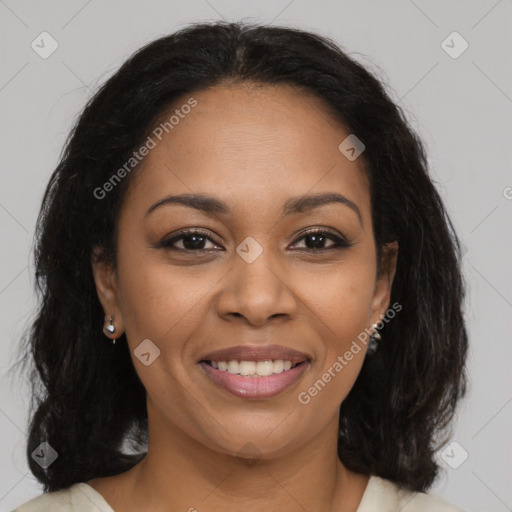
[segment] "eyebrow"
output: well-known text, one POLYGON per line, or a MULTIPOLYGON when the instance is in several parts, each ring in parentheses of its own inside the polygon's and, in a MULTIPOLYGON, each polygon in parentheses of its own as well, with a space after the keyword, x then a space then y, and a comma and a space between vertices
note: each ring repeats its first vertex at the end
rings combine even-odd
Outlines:
MULTIPOLYGON (((145 217, 159 207, 164 205, 173 204, 180 204, 208 214, 221 215, 228 215, 232 213, 230 207, 223 201, 219 199, 201 194, 182 194, 166 196, 155 203, 146 211, 145 217)), ((287 200, 283 206, 283 215, 286 216, 311 210, 332 203, 338 203, 346 206, 355 212, 358 217, 360 223, 362 226, 362 218, 361 213, 357 205, 352 201, 343 195, 336 193, 322 193, 313 195, 293 197, 287 200)))

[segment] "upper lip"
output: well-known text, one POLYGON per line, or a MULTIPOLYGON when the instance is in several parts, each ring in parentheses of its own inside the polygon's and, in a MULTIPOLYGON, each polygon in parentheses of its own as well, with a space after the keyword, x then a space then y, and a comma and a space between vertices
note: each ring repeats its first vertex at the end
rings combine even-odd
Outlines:
POLYGON ((201 357, 201 361, 231 361, 229 360, 248 361, 283 360, 292 362, 293 365, 310 359, 306 354, 285 346, 277 345, 239 345, 210 352, 201 357))

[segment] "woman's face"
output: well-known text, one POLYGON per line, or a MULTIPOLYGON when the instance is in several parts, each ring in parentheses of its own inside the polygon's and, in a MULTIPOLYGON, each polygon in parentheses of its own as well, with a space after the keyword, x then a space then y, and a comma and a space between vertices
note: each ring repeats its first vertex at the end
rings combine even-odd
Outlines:
POLYGON ((113 315, 117 333, 125 332, 136 371, 147 392, 150 432, 179 432, 220 453, 243 455, 247 445, 267 458, 296 449, 338 421, 339 406, 353 386, 365 357, 365 344, 357 341, 359 336, 386 312, 395 263, 394 250, 386 253, 381 276, 376 276, 376 252, 371 221, 369 186, 361 158, 351 161, 337 148, 350 133, 328 115, 321 101, 286 85, 257 87, 219 86, 192 95, 198 104, 166 133, 149 152, 131 183, 120 213, 117 268, 113 274, 102 264, 95 264, 94 271, 99 296, 107 315, 113 315), (209 201, 191 201, 196 207, 177 201, 160 202, 167 197, 200 195, 209 201), (266 376, 237 376, 223 369, 225 361, 232 372, 270 374, 266 376), (325 201, 314 201, 314 197, 330 194, 325 201), (211 352, 227 349, 227 353, 215 355, 211 352), (298 366, 287 371, 288 361, 298 366), (246 361, 238 366, 230 360, 246 361), (314 228, 316 235, 304 233, 314 228))

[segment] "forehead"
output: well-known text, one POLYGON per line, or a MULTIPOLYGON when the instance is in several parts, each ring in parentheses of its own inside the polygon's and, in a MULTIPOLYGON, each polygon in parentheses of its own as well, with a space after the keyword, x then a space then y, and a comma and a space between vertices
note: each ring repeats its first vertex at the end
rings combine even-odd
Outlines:
POLYGON ((361 158, 350 162, 337 147, 351 133, 330 114, 321 99, 289 85, 240 85, 217 86, 182 97, 172 108, 163 114, 156 127, 160 126, 174 116, 172 125, 168 124, 160 139, 152 135, 155 145, 146 156, 130 190, 132 197, 151 204, 168 193, 202 193, 216 196, 233 205, 234 209, 257 203, 261 206, 282 205, 288 197, 321 192, 340 192, 358 204, 361 210, 369 210, 369 185, 361 158), (180 110, 191 98, 197 102, 193 108, 180 110))

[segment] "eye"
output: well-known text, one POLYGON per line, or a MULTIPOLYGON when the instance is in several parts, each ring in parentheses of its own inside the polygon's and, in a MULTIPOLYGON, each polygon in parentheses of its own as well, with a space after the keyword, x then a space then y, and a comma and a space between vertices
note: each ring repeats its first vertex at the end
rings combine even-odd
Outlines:
POLYGON ((353 246, 353 244, 343 236, 336 235, 326 230, 316 228, 308 231, 301 234, 303 235, 297 240, 306 240, 305 247, 299 249, 304 249, 309 252, 322 252, 333 249, 348 248, 353 246), (328 239, 334 242, 331 246, 323 247, 328 239))
MULTIPOLYGON (((305 247, 299 248, 308 252, 318 253, 333 249, 350 248, 353 244, 344 237, 332 233, 324 229, 317 228, 303 232, 301 237, 296 240, 306 240, 305 247), (323 247, 328 240, 334 242, 331 246, 323 247)), ((209 242, 218 247, 206 231, 195 229, 193 230, 183 231, 159 243, 159 247, 181 251, 194 252, 213 250, 204 246, 209 242), (181 243, 181 247, 176 244, 181 243)))
POLYGON ((184 231, 168 239, 164 239, 159 245, 161 247, 180 250, 191 251, 200 251, 208 250, 212 249, 204 246, 207 241, 214 243, 208 235, 208 233, 200 230, 191 230, 187 231, 184 231), (178 242, 181 242, 181 247, 174 245, 178 242))

